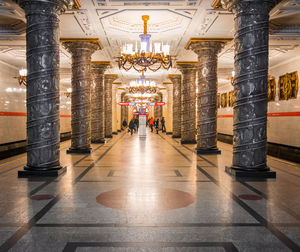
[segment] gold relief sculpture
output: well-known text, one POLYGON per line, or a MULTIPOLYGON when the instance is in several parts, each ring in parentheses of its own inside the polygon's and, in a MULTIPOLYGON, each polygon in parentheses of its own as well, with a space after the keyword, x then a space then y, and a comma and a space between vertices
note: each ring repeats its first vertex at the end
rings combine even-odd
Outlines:
POLYGON ((217 108, 220 108, 221 106, 221 96, 219 92, 217 95, 217 108))
POLYGON ((268 101, 275 101, 276 91, 276 82, 275 77, 271 76, 269 76, 268 81, 268 101))
POLYGON ((298 88, 298 84, 299 80, 298 79, 298 75, 297 70, 296 72, 288 73, 284 75, 279 77, 279 100, 287 100, 293 98, 297 98, 298 88))
POLYGON ((227 93, 223 93, 221 96, 221 107, 223 108, 227 107, 227 93))
POLYGON ((288 80, 290 81, 291 85, 291 97, 289 98, 297 98, 298 90, 298 81, 299 83, 298 74, 296 70, 295 72, 289 73, 288 76, 288 80))
POLYGON ((228 94, 228 105, 229 107, 233 107, 234 99, 234 91, 230 91, 228 94))

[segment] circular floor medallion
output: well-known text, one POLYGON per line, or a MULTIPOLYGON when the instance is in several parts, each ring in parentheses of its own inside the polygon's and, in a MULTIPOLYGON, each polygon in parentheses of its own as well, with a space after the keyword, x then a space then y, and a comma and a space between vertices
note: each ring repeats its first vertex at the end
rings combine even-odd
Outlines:
POLYGON ((239 195, 239 198, 246 200, 261 200, 262 198, 261 196, 250 194, 243 194, 239 195))
POLYGON ((30 197, 30 199, 35 200, 48 200, 54 198, 54 196, 49 194, 41 194, 39 195, 34 195, 30 197))
POLYGON ((168 210, 186 207, 194 202, 194 197, 189 193, 173 189, 161 188, 129 188, 127 189, 118 189, 102 193, 96 197, 96 201, 100 204, 105 206, 111 208, 130 211, 159 211, 168 210))

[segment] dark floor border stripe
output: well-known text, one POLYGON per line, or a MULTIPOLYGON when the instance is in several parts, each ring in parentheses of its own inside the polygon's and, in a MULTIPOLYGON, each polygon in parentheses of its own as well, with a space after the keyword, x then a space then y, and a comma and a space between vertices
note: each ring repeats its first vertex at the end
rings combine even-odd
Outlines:
POLYGON ((61 227, 72 228, 79 227, 77 228, 84 227, 88 228, 91 227, 108 228, 115 227, 119 228, 123 227, 128 228, 158 228, 177 227, 181 228, 186 227, 263 227, 261 223, 162 223, 150 225, 135 224, 121 223, 106 223, 102 224, 80 223, 73 224, 65 223, 67 224, 59 223, 43 223, 39 224, 36 224, 35 227, 61 227))
MULTIPOLYGON (((48 211, 62 198, 63 192, 62 192, 56 196, 48 203, 36 214, 31 218, 29 222, 23 225, 9 238, 0 246, 0 252, 4 251, 8 251, 10 249, 28 232, 48 211)), ((103 158, 107 153, 119 140, 123 138, 124 134, 123 136, 119 137, 116 142, 111 145, 100 157, 83 172, 73 181, 73 184, 76 184, 89 170, 93 168, 94 164, 103 158)))
POLYGON ((68 242, 62 252, 75 252, 77 248, 81 247, 82 248, 95 247, 104 248, 102 247, 125 248, 190 248, 211 247, 215 248, 219 247, 224 249, 227 252, 238 252, 237 248, 234 246, 232 242, 68 242))
MULTIPOLYGON (((300 251, 300 246, 299 246, 292 240, 283 233, 272 224, 265 219, 254 210, 250 207, 237 196, 232 193, 231 191, 226 188, 221 186, 219 182, 198 165, 197 164, 197 169, 206 176, 214 183, 221 188, 225 190, 222 191, 228 194, 227 195, 231 197, 232 201, 233 200, 249 214, 258 221, 275 236, 279 239, 282 243, 293 251, 300 251)), ((163 139, 167 142, 179 153, 187 160, 191 163, 193 161, 189 158, 176 147, 160 135, 162 139, 163 139)))

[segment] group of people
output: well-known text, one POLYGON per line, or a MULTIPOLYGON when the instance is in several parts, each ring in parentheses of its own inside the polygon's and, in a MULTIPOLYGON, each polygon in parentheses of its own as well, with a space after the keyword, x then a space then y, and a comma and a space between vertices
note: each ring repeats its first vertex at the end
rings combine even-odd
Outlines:
POLYGON ((155 129, 157 134, 158 134, 159 130, 159 123, 161 123, 162 132, 166 132, 165 121, 164 117, 163 116, 160 121, 159 118, 155 119, 152 116, 149 120, 148 118, 147 125, 149 125, 151 129, 151 132, 153 132, 155 127, 155 129))
MULTIPOLYGON (((166 132, 165 121, 164 117, 160 118, 162 119, 160 121, 159 118, 155 119, 152 117, 147 120, 147 126, 149 126, 151 130, 151 132, 153 132, 155 127, 157 135, 159 131, 159 125, 161 122, 161 126, 162 132, 166 132)), ((129 126, 125 118, 123 122, 122 123, 122 129, 124 130, 128 127, 128 132, 130 132, 132 136, 133 132, 137 132, 139 127, 139 120, 136 118, 132 118, 129 124, 129 126)))
MULTIPOLYGON (((138 131, 139 125, 139 120, 136 118, 132 118, 128 126, 128 132, 130 132, 132 136, 134 130, 135 133, 136 132, 138 131)), ((127 128, 127 122, 125 118, 122 124, 123 131, 124 130, 127 128)))

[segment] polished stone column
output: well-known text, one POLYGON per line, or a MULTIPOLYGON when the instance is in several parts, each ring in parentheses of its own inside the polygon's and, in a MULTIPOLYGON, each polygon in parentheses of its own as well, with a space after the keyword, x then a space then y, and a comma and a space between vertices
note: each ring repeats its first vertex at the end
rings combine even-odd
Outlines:
MULTIPOLYGON (((154 106, 154 119, 155 119, 159 118, 160 114, 160 107, 158 106, 154 106)), ((154 102, 159 102, 160 100, 160 96, 159 95, 155 97, 154 102)))
POLYGON ((112 85, 113 81, 117 79, 118 77, 118 75, 112 74, 106 74, 104 78, 105 98, 104 100, 105 104, 105 137, 108 138, 112 138, 112 85))
POLYGON ((119 105, 117 104, 118 86, 122 84, 119 82, 115 83, 113 83, 112 88, 112 133, 113 135, 117 135, 118 133, 118 129, 119 119, 117 115, 118 115, 118 107, 119 105))
POLYGON ((67 153, 91 153, 91 146, 90 148, 91 141, 91 84, 92 80, 91 75, 91 56, 96 50, 100 49, 99 41, 94 39, 61 39, 63 45, 69 52, 72 56, 72 85, 71 110, 72 116, 71 125, 72 129, 71 142, 71 146, 67 153))
POLYGON ((196 136, 195 118, 196 114, 196 78, 197 62, 177 62, 177 67, 182 73, 181 101, 181 144, 196 144, 195 136, 196 136))
POLYGON ((172 129, 173 131, 172 124, 173 123, 172 120, 173 120, 172 117, 173 106, 172 102, 173 88, 173 84, 171 83, 164 83, 164 84, 167 88, 167 94, 165 100, 166 103, 164 107, 164 113, 163 115, 165 118, 166 134, 168 135, 172 135, 172 129))
MULTIPOLYGON (((124 120, 125 118, 126 120, 128 125, 128 121, 126 117, 126 112, 125 110, 129 107, 125 106, 121 106, 121 117, 120 115, 121 123, 121 127, 122 129, 122 124, 124 120)), ((121 95, 121 102, 125 102, 125 98, 126 92, 122 92, 121 95)))
POLYGON ((172 121, 173 129, 173 133, 172 137, 175 138, 180 138, 181 136, 181 75, 177 74, 173 75, 170 75, 168 76, 171 81, 172 81, 173 85, 173 117, 172 121))
POLYGON ((235 12, 235 25, 236 29, 235 38, 235 70, 236 74, 234 84, 234 90, 235 100, 233 110, 234 121, 233 130, 234 134, 233 139, 233 163, 231 167, 226 167, 226 172, 237 177, 265 178, 276 177, 276 173, 271 171, 267 166, 266 161, 267 127, 267 96, 268 66, 269 36, 269 12, 274 5, 276 1, 268 0, 252 0, 250 1, 236 0, 231 1, 225 0, 223 5, 227 8, 235 12))
POLYGON ((56 176, 66 170, 60 164, 60 130, 59 107, 59 14, 65 10, 71 2, 67 0, 58 0, 46 1, 38 0, 34 1, 24 0, 19 0, 18 2, 25 12, 27 23, 26 37, 27 51, 27 67, 28 71, 27 82, 27 139, 28 143, 27 152, 27 164, 24 169, 18 172, 18 177, 43 176, 56 176))
POLYGON ((198 106, 197 115, 197 145, 196 150, 198 154, 221 154, 221 151, 217 147, 217 71, 218 55, 227 40, 209 39, 193 39, 188 42, 186 49, 192 49, 198 56, 198 87, 197 102, 198 106))
POLYGON ((106 69, 110 66, 110 62, 101 62, 92 62, 93 86, 91 96, 91 143, 105 143, 104 134, 104 73, 106 69))

